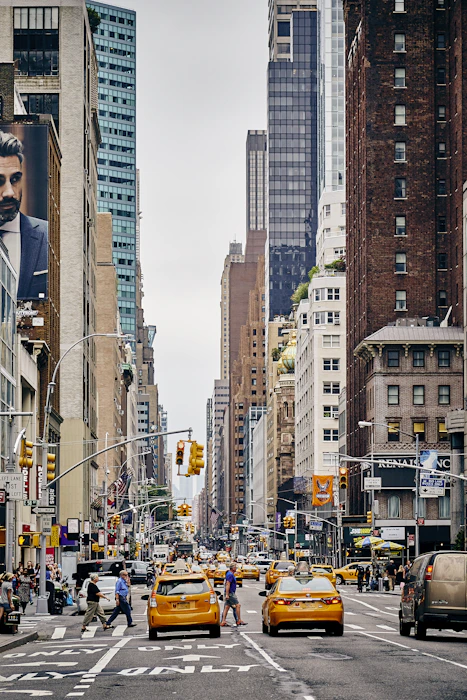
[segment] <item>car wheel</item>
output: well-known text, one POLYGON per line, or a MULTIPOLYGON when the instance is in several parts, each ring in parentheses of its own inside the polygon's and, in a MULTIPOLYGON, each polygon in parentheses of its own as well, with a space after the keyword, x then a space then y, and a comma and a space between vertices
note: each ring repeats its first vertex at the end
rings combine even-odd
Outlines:
POLYGON ((270 621, 269 620, 268 631, 269 636, 273 637, 278 636, 278 626, 276 625, 271 625, 270 621))
POLYGON ((427 628, 425 624, 417 620, 415 622, 415 638, 418 640, 425 640, 427 635, 427 628))
POLYGON ((342 576, 341 575, 337 575, 336 580, 336 584, 339 585, 345 585, 345 582, 342 576))
POLYGON ((411 624, 409 623, 405 623, 403 622, 401 616, 399 619, 399 631, 401 636, 409 637, 410 636, 411 628, 411 624))
POLYGON ((149 639, 152 640, 156 640, 158 635, 157 631, 158 630, 149 628, 149 639))
POLYGON ((342 624, 336 623, 332 628, 330 633, 334 636, 343 636, 344 632, 344 625, 342 624))
POLYGON ((267 634, 268 632, 268 628, 263 619, 262 622, 262 633, 267 634))
POLYGON ((219 625, 215 625, 210 628, 209 633, 210 638, 219 638, 221 635, 221 630, 219 625))

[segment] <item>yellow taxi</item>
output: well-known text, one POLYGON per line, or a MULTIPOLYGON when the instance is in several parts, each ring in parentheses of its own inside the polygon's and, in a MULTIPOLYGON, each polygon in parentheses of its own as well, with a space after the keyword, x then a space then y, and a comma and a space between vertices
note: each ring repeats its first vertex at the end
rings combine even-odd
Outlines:
POLYGON ((221 562, 225 562, 223 563, 230 561, 230 557, 228 553, 222 550, 218 552, 217 551, 216 557, 217 561, 221 562))
MULTIPOLYGON (((165 564, 162 570, 162 575, 168 575, 173 574, 176 569, 178 568, 179 564, 179 559, 175 562, 165 564)), ((186 568, 186 571, 191 571, 191 567, 182 560, 184 568, 186 568)))
POLYGON ((359 566, 362 566, 365 570, 367 566, 372 566, 371 561, 358 561, 360 562, 355 562, 334 570, 336 577, 336 584, 339 585, 346 584, 357 583, 357 570, 359 566))
POLYGON ((344 631, 344 611, 342 599, 329 579, 323 576, 314 576, 310 574, 292 576, 280 577, 270 591, 261 591, 258 595, 267 597, 262 606, 262 632, 276 637, 280 629, 310 629, 317 628, 324 629, 327 634, 342 636, 344 631))
POLYGON ((157 639, 158 632, 186 630, 208 630, 210 637, 215 638, 220 637, 220 610, 217 596, 206 577, 202 574, 190 573, 175 573, 171 575, 162 575, 157 578, 148 600, 147 616, 149 631, 149 640, 157 639))
POLYGON ((295 562, 290 560, 277 560, 272 562, 270 568, 266 571, 265 580, 265 589, 269 590, 279 577, 287 575, 289 567, 295 567, 295 562))
POLYGON ((324 576, 330 580, 333 585, 336 585, 336 580, 337 578, 334 570, 332 566, 327 564, 312 564, 309 568, 310 572, 314 575, 320 575, 324 576))
MULTIPOLYGON (((213 580, 213 586, 222 585, 224 584, 225 576, 229 569, 229 565, 224 563, 220 563, 214 572, 211 576, 213 580)), ((235 572, 235 576, 237 583, 237 585, 240 589, 243 585, 243 573, 239 564, 235 572)))
POLYGON ((260 579, 260 571, 258 566, 251 564, 246 563, 242 565, 242 571, 243 579, 247 579, 259 581, 260 579))

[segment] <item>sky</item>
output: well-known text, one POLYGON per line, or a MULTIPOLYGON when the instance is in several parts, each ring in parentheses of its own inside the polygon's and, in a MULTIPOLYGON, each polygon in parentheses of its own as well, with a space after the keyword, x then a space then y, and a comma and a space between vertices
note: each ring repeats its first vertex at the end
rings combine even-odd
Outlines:
MULTIPOLYGON (((137 163, 141 173, 141 257, 143 274, 145 322, 158 326, 154 344, 156 382, 159 387, 160 401, 168 412, 169 431, 193 427, 193 439, 205 444, 206 426, 205 419, 206 401, 212 394, 214 380, 220 376, 220 280, 230 240, 245 242, 246 226, 245 192, 246 188, 245 145, 248 129, 266 129, 267 21, 267 0, 114 0, 113 4, 137 11, 137 163)), ((182 487, 196 493, 203 485, 201 477, 180 480, 182 487)), ((176 436, 169 438, 169 451, 175 453, 176 436)))

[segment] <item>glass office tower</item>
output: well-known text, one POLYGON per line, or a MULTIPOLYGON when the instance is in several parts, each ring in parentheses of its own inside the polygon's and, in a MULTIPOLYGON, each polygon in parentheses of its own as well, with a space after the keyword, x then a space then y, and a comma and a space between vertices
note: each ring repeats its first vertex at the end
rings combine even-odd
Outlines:
POLYGON ((101 22, 94 36, 94 40, 98 63, 99 99, 99 118, 102 140, 98 155, 98 208, 100 212, 111 212, 113 220, 113 261, 117 269, 118 283, 118 300, 123 331, 136 335, 136 224, 137 220, 136 173, 136 15, 134 11, 95 2, 86 4, 100 15, 101 22))
POLYGON ((300 10, 292 10, 290 16, 282 15, 277 23, 282 56, 268 63, 268 124, 269 178, 268 255, 266 259, 266 294, 269 320, 273 320, 275 316, 289 314, 291 309, 291 296, 299 283, 308 279, 307 272, 315 265, 317 217, 317 10, 300 10))

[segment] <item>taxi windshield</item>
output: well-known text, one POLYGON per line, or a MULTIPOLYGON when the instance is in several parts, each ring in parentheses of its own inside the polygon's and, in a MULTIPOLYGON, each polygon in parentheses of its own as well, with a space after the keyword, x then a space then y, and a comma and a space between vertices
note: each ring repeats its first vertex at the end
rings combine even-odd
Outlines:
POLYGON ((180 580, 175 579, 168 581, 161 581, 158 586, 157 593, 159 595, 165 596, 178 595, 191 595, 204 593, 209 590, 207 582, 203 579, 189 580, 180 580))
POLYGON ((277 570, 282 571, 287 571, 289 567, 289 566, 293 566, 293 562, 287 561, 280 561, 275 564, 274 568, 277 570))
POLYGON ((312 578, 304 577, 300 579, 290 578, 285 578, 281 579, 280 588, 281 592, 292 592, 297 593, 306 591, 319 592, 334 591, 334 588, 329 579, 321 577, 319 578, 312 578))

